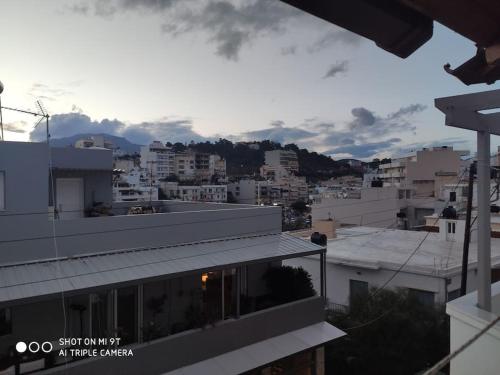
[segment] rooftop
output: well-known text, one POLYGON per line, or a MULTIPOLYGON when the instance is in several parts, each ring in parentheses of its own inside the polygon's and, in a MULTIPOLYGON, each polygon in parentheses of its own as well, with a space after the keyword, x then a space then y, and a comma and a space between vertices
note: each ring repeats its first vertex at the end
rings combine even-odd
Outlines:
POLYGON ((269 234, 255 236, 237 237, 180 244, 176 245, 129 249, 105 253, 93 254, 65 258, 58 261, 54 260, 38 261, 0 267, 0 303, 15 301, 60 293, 62 289, 67 292, 103 286, 120 284, 170 275, 178 275, 202 270, 207 271, 217 268, 275 260, 322 253, 324 248, 286 234, 269 234))
MULTIPOLYGON (((405 271, 417 273, 444 276, 460 272, 462 257, 462 242, 456 241, 446 241, 440 238, 440 234, 436 233, 409 231, 393 229, 385 229, 366 227, 353 227, 337 229, 337 238, 329 240, 327 251, 327 262, 337 264, 373 269, 380 269, 397 270, 417 247, 425 237, 427 237, 416 254, 411 259, 405 267, 405 271)), ((500 264, 500 239, 492 238, 492 264, 500 264)), ((469 267, 477 264, 477 243, 471 242, 469 253, 469 267)))

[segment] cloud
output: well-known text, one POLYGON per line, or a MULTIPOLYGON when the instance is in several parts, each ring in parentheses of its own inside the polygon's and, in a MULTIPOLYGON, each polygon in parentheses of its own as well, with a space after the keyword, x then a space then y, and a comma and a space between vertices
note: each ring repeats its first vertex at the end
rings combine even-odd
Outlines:
MULTIPOLYGON (((298 19, 305 20, 301 23, 306 26, 315 25, 316 30, 320 24, 317 19, 289 5, 276 0, 138 0, 83 0, 82 3, 70 7, 71 11, 83 15, 92 14, 107 18, 119 13, 134 11, 148 12, 162 17, 163 23, 161 28, 163 32, 174 37, 189 33, 200 33, 206 36, 207 41, 214 44, 216 54, 229 60, 237 61, 242 49, 262 37, 272 35, 280 35, 288 30, 292 20, 298 19)), ((356 34, 329 24, 328 28, 320 27, 322 35, 307 49, 310 53, 315 53, 339 43, 357 45, 361 39, 356 34)), ((297 51, 297 46, 289 46, 281 50, 281 55, 294 55, 297 51)))
POLYGON ((50 101, 54 101, 60 98, 68 96, 73 95, 73 92, 65 88, 64 86, 75 86, 79 85, 78 81, 69 83, 68 85, 49 86, 43 83, 37 82, 33 83, 28 93, 31 96, 36 98, 50 101))
MULTIPOLYGON (((50 120, 50 129, 51 137, 56 138, 68 137, 77 134, 84 134, 88 133, 97 134, 104 133, 112 135, 124 137, 135 143, 142 144, 146 144, 154 140, 158 140, 174 142, 178 142, 203 141, 212 139, 202 136, 194 131, 190 120, 182 119, 165 119, 155 122, 146 122, 135 124, 127 124, 116 119, 113 120, 105 119, 101 121, 92 121, 89 116, 81 113, 54 114, 50 120)), ((45 139, 45 129, 40 127, 33 130, 30 134, 31 141, 41 141, 45 139)))
POLYGON ((295 55, 297 51, 297 46, 295 45, 290 45, 292 46, 284 47, 281 50, 281 55, 286 56, 291 55, 295 55))
POLYGON ((343 60, 345 61, 336 62, 335 64, 332 64, 326 73, 323 78, 325 79, 328 78, 332 78, 336 76, 338 74, 347 72, 349 64, 347 60, 343 60))
POLYGON ((317 133, 313 131, 307 130, 297 127, 286 127, 283 121, 274 121, 269 128, 253 131, 245 132, 237 136, 232 136, 235 138, 247 141, 251 141, 255 140, 259 141, 266 140, 272 140, 283 144, 296 143, 299 139, 303 145, 307 143, 307 140, 316 137, 317 133))
POLYGON ((6 131, 17 133, 26 133, 26 129, 27 123, 23 121, 18 121, 20 122, 4 123, 3 125, 3 129, 6 131))
POLYGON ((363 158, 361 159, 372 157, 372 156, 381 152, 388 151, 402 140, 398 138, 392 138, 386 141, 368 143, 358 144, 354 144, 338 147, 334 149, 325 151, 326 154, 348 154, 357 158, 363 158))
MULTIPOLYGON (((95 134, 104 133, 124 137, 130 141, 139 144, 146 144, 154 140, 160 140, 166 142, 212 141, 222 137, 236 141, 271 140, 283 144, 294 143, 302 147, 332 155, 348 155, 355 158, 371 158, 380 153, 390 150, 403 150, 402 141, 399 137, 402 133, 415 131, 415 127, 412 123, 412 116, 424 110, 425 106, 418 104, 413 104, 399 109, 383 117, 364 107, 356 107, 351 110, 352 119, 344 123, 335 123, 316 117, 308 118, 298 125, 290 126, 280 119, 273 120, 266 128, 230 135, 219 135, 211 137, 206 137, 194 131, 192 121, 188 118, 173 118, 169 117, 156 121, 127 124, 117 119, 105 119, 97 122, 81 112, 51 115, 50 131, 52 138, 59 138, 71 136, 77 134, 95 134)), ((44 140, 45 136, 44 127, 38 127, 30 133, 31 140, 38 141, 44 140)), ((450 138, 450 142, 459 142, 450 138)))

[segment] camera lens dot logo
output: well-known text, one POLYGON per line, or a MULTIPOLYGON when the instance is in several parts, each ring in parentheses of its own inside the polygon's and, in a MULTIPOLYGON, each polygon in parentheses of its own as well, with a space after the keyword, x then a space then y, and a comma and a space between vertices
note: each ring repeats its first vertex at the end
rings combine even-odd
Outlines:
POLYGON ((27 347, 26 343, 21 341, 16 344, 16 348, 17 352, 22 353, 24 353, 26 351, 27 347))
POLYGON ((28 348, 31 353, 37 353, 40 349, 40 344, 34 341, 29 343, 28 348))

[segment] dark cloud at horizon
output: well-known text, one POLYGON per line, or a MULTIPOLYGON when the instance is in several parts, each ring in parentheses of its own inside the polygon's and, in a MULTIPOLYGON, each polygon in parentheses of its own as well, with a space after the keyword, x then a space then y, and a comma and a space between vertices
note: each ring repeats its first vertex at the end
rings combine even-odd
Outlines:
MULTIPOLYGON (((382 152, 397 150, 402 141, 399 137, 403 132, 414 132, 415 126, 410 122, 410 117, 424 110, 425 106, 418 104, 405 106, 386 116, 381 116, 363 107, 352 108, 352 119, 341 126, 315 117, 307 119, 299 126, 287 126, 283 120, 278 119, 271 122, 267 128, 244 132, 240 134, 206 137, 196 132, 190 119, 177 119, 167 118, 163 120, 129 124, 116 119, 112 120, 93 121, 90 117, 80 112, 51 115, 50 130, 52 138, 68 137, 76 134, 101 133, 124 137, 133 143, 146 144, 154 140, 185 143, 192 141, 213 141, 221 137, 237 141, 255 141, 270 140, 284 144, 294 143, 302 147, 332 155, 339 154, 344 154, 363 159, 372 157, 382 152)), ((36 141, 44 140, 45 130, 40 127, 30 133, 30 139, 36 141)))
MULTIPOLYGON (((101 121, 92 121, 89 116, 79 113, 75 113, 58 114, 51 116, 50 123, 50 132, 52 138, 59 138, 68 137, 77 134, 91 133, 96 134, 103 133, 123 137, 137 144, 147 144, 154 140, 169 141, 173 143, 178 142, 183 142, 213 140, 215 138, 204 137, 197 133, 192 128, 192 121, 184 119, 167 119, 155 122, 144 122, 136 124, 126 124, 116 119, 113 120, 105 119, 101 121)), ((30 139, 33 141, 41 141, 45 139, 45 130, 40 127, 30 132, 30 139)))

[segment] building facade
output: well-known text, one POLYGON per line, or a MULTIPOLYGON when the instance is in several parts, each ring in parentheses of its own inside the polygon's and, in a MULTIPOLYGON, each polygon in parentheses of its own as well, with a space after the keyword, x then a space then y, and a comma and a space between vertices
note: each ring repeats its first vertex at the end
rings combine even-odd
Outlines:
POLYGON ((223 204, 172 201, 154 202, 157 214, 127 215, 130 203, 112 203, 111 211, 98 217, 57 217, 51 209, 60 203, 58 193, 48 188, 54 180, 69 178, 66 171, 91 177, 83 190, 74 189, 70 196, 81 194, 84 201, 86 195, 111 200, 111 155, 93 154, 93 150, 77 150, 86 154, 67 154, 68 149, 50 150, 46 144, 0 142, 0 171, 4 177, 4 208, 0 213, 0 336, 0 371, 7 373, 43 372, 53 374, 212 374, 269 374, 287 368, 293 370, 297 362, 305 366, 299 370, 324 375, 324 345, 344 334, 324 321, 324 280, 319 290, 284 300, 270 289, 266 274, 280 273, 287 259, 318 254, 323 258, 326 248, 281 233, 281 209, 276 207, 253 207, 223 204))

